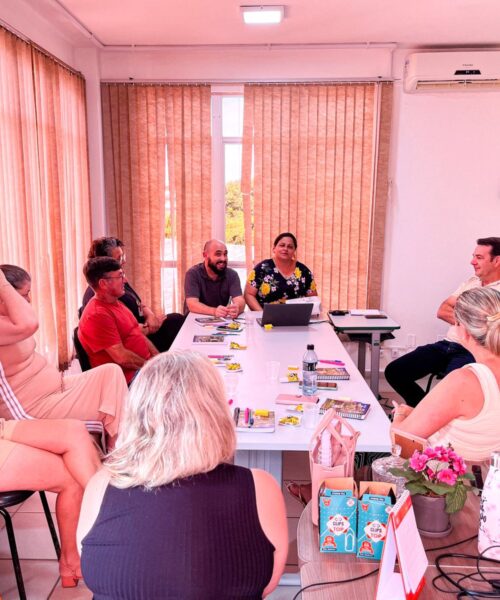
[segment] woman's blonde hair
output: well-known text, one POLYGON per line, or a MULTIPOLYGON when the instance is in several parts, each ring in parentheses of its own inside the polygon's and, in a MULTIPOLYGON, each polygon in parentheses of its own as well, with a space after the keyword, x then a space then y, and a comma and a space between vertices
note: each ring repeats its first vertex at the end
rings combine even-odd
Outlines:
POLYGON ((208 358, 191 351, 173 351, 158 355, 144 366, 137 376, 131 388, 116 448, 106 459, 105 464, 110 473, 112 485, 119 488, 138 486, 152 488, 169 483, 177 479, 212 470, 222 462, 229 461, 234 454, 236 442, 234 425, 225 396, 224 385, 220 376, 208 358))
POLYGON ((500 292, 490 287, 484 287, 482 288, 476 288, 463 292, 457 299, 455 307, 455 319, 464 326, 477 343, 496 355, 500 355, 500 292))

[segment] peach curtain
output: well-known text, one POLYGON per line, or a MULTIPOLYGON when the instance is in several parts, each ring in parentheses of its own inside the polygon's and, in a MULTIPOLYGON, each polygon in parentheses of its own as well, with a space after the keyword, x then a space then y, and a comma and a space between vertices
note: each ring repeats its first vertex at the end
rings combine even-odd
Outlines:
POLYGON ((0 223, 0 262, 17 264, 30 272, 32 277, 33 302, 39 316, 38 350, 64 368, 72 357, 72 329, 77 320, 77 309, 83 293, 84 283, 81 269, 90 239, 90 208, 85 101, 85 82, 82 78, 4 29, 0 28, 0 199, 2 209, 0 223))
POLYGON ((199 260, 203 240, 210 235, 211 219, 211 148, 210 125, 210 88, 206 86, 184 86, 117 84, 103 83, 102 90, 105 178, 109 231, 123 240, 129 250, 127 256, 127 274, 145 302, 159 311, 162 303, 161 290, 161 265, 164 252, 166 206, 170 213, 177 277, 170 276, 166 283, 174 297, 174 310, 181 307, 184 271, 195 261, 199 260))
POLYGON ((270 255, 273 239, 281 231, 290 231, 296 234, 299 243, 298 258, 310 267, 317 282, 324 308, 377 306, 380 302, 381 260, 387 186, 388 146, 384 146, 384 154, 378 152, 378 137, 388 143, 392 86, 385 84, 360 84, 294 85, 245 85, 242 173, 242 189, 244 201, 246 252, 248 265, 255 263, 270 255), (388 131, 379 137, 379 119, 382 113, 381 122, 388 131), (377 260, 372 259, 373 252, 378 253, 377 260))

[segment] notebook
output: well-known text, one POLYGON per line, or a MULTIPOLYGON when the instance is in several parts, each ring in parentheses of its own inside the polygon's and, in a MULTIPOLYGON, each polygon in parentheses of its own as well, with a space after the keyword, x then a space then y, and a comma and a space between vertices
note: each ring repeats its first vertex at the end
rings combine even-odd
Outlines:
POLYGON ((237 432, 254 433, 271 433, 275 431, 275 412, 273 411, 260 409, 250 411, 246 420, 246 409, 241 409, 237 407, 234 411, 234 418, 237 432))
POLYGON ((212 335, 193 335, 193 344, 225 344, 225 337, 220 334, 214 334, 212 335))
POLYGON ((296 304, 264 304, 262 319, 257 317, 256 321, 262 326, 269 324, 276 326, 303 326, 308 325, 312 313, 313 303, 300 303, 296 304))
POLYGON ((349 418, 361 420, 365 419, 370 409, 370 404, 360 402, 351 400, 341 399, 337 399, 327 398, 318 411, 323 414, 328 410, 332 408, 341 416, 345 418, 349 418))
POLYGON ((195 318, 195 321, 200 324, 205 325, 223 324, 227 322, 226 320, 221 317, 214 317, 210 316, 208 317, 199 317, 195 318))
POLYGON ((337 380, 350 380, 350 375, 345 367, 318 367, 316 370, 317 374, 318 382, 322 381, 337 380))

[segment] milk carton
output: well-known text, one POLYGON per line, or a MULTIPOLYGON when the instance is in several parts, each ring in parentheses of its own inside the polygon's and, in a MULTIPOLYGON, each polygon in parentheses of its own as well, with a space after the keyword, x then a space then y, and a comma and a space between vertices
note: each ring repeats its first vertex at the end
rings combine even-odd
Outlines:
POLYGON ((356 553, 356 517, 357 507, 356 486, 353 478, 332 478, 324 481, 319 492, 319 538, 320 552, 327 553, 356 553))
POLYGON ((396 486, 391 484, 379 482, 360 482, 358 506, 357 539, 357 556, 359 557, 380 560, 386 535, 388 518, 392 503, 395 498, 396 486), (393 492, 392 499, 390 493, 391 488, 393 492))

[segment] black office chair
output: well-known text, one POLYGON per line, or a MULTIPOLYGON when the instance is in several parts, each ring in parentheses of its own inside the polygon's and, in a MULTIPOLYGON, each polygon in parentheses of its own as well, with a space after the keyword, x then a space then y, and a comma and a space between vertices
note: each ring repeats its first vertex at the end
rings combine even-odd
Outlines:
MULTIPOLYGON (((12 520, 7 508, 19 504, 23 502, 33 495, 34 491, 10 491, 6 492, 0 492, 0 513, 4 518, 15 575, 20 600, 27 600, 17 547, 12 520)), ((40 491, 40 497, 58 560, 60 559, 61 551, 59 541, 46 496, 44 492, 40 491)))
POLYGON ((92 369, 91 368, 89 358, 78 337, 78 327, 74 328, 73 340, 77 356, 82 372, 92 369))
POLYGON ((440 380, 445 377, 445 373, 441 372, 435 372, 430 374, 426 387, 425 394, 426 395, 430 392, 434 378, 438 379, 436 380, 440 380))

